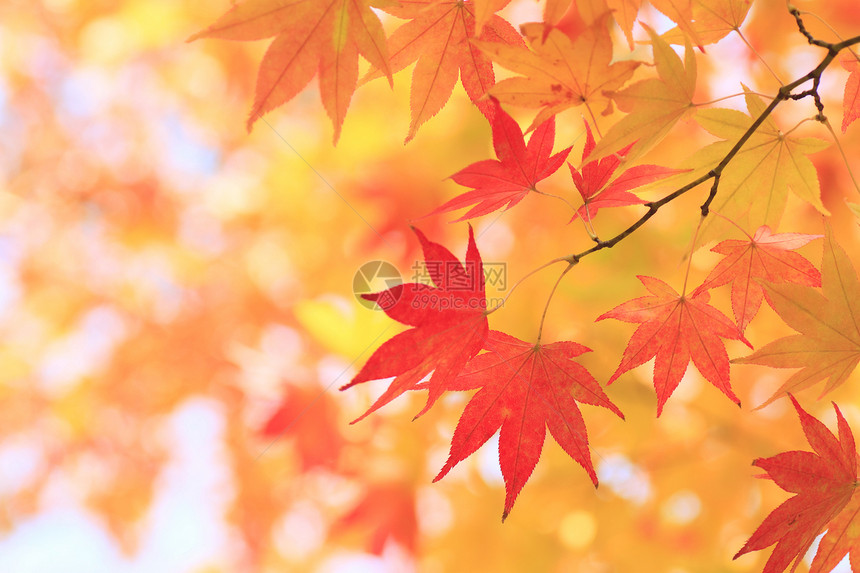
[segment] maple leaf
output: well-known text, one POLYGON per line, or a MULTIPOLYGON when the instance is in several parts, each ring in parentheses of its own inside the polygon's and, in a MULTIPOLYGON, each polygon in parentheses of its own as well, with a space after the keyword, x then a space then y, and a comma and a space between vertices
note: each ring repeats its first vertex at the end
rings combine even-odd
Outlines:
POLYGON ((381 345, 373 354, 354 378, 340 390, 371 380, 395 377, 388 388, 355 423, 408 390, 418 389, 422 379, 432 372, 428 384, 420 387, 429 389, 427 404, 416 417, 426 412, 442 394, 468 361, 479 352, 488 332, 488 322, 485 314, 486 304, 482 261, 474 240, 474 234, 470 225, 468 246, 464 266, 447 248, 428 240, 420 230, 413 228, 423 248, 427 270, 435 286, 413 283, 404 283, 382 292, 362 295, 367 300, 387 302, 380 305, 389 317, 413 327, 395 336, 381 345))
POLYGON ((475 34, 480 35, 484 25, 495 13, 509 4, 511 0, 473 0, 475 24, 475 34))
POLYGON ((575 39, 600 19, 614 17, 627 36, 629 47, 633 51, 632 29, 640 4, 640 0, 578 0, 572 4, 571 0, 548 0, 545 4, 543 22, 551 26, 545 26, 544 39, 551 28, 556 28, 563 32, 571 39, 575 39))
POLYGON ((639 9, 641 5, 641 0, 607 0, 606 4, 611 11, 616 22, 624 33, 631 51, 634 49, 634 42, 632 34, 633 26, 636 21, 639 9))
POLYGON ((749 240, 725 240, 710 250, 726 256, 713 269, 698 290, 707 290, 732 282, 731 300, 735 319, 742 332, 757 313, 765 293, 758 279, 772 283, 789 282, 814 287, 821 286, 821 274, 812 263, 801 255, 793 251, 822 236, 793 233, 772 233, 768 226, 762 225, 749 240))
POLYGON ((684 63, 669 45, 648 27, 644 25, 652 41, 653 55, 658 77, 642 80, 612 95, 619 108, 628 114, 611 127, 592 152, 592 160, 597 160, 616 152, 632 144, 636 144, 632 157, 637 156, 658 143, 681 118, 695 113, 695 107, 692 102, 697 78, 697 66, 694 52, 687 42, 684 63))
POLYGON ((418 529, 414 488, 411 484, 393 481, 371 484, 351 510, 332 523, 329 535, 338 536, 350 530, 359 530, 365 535, 369 534, 365 544, 366 551, 375 555, 382 555, 388 541, 395 541, 411 554, 416 552, 418 529))
POLYGON ((846 199, 845 203, 849 210, 852 214, 857 220, 858 224, 860 224, 860 204, 848 202, 846 199))
POLYGON ((491 88, 490 93, 504 103, 531 108, 542 108, 532 123, 533 128, 566 108, 585 105, 593 116, 592 106, 599 105, 605 113, 611 109, 611 102, 604 92, 618 90, 630 77, 641 62, 623 61, 612 63, 612 45, 605 16, 596 21, 573 40, 558 29, 547 28, 541 23, 523 24, 521 29, 530 49, 487 42, 474 42, 485 54, 503 67, 524 76, 504 79, 491 88))
POLYGON ((556 24, 571 10, 575 11, 579 15, 575 4, 572 5, 571 0, 546 0, 543 12, 543 21, 549 24, 556 24))
POLYGON ((493 144, 498 160, 487 160, 476 162, 451 176, 454 181, 473 190, 453 198, 427 215, 433 215, 474 205, 459 221, 487 214, 503 207, 507 209, 517 204, 531 191, 536 191, 536 183, 555 173, 564 162, 570 151, 569 147, 551 156, 555 135, 555 120, 551 118, 539 126, 532 134, 526 146, 522 132, 515 120, 502 109, 497 99, 492 98, 495 111, 492 122, 493 144))
MULTIPOLYGON (((570 221, 580 217, 586 221, 592 221, 600 208, 622 206, 647 203, 642 199, 628 191, 669 176, 686 171, 668 168, 655 165, 640 165, 628 169, 613 179, 613 175, 632 146, 632 143, 617 153, 599 160, 585 163, 579 171, 568 163, 574 184, 584 202, 570 221)), ((586 141, 582 156, 583 163, 595 147, 595 141, 589 124, 585 121, 586 141)))
POLYGON ((650 4, 677 24, 679 29, 704 53, 704 49, 701 40, 692 22, 693 16, 693 4, 692 0, 650 0, 650 4))
POLYGON ((358 55, 363 56, 392 82, 392 70, 389 64, 384 32, 379 18, 371 9, 372 0, 250 0, 232 8, 207 29, 190 37, 189 41, 204 38, 250 41, 276 36, 264 56, 258 73, 255 100, 247 122, 249 132, 257 118, 296 97, 319 71, 321 101, 334 125, 334 143, 338 140, 343 122, 358 79, 358 55))
MULTIPOLYGON (((387 4, 382 8, 396 17, 411 20, 398 28, 388 39, 388 49, 391 55, 390 64, 392 72, 397 72, 417 60, 412 79, 410 102, 412 117, 406 141, 410 141, 422 124, 439 112, 448 100, 459 77, 462 84, 469 97, 485 115, 490 116, 492 107, 487 100, 480 100, 495 82, 492 63, 478 48, 469 42, 473 39, 522 46, 522 38, 508 22, 495 14, 485 15, 482 31, 476 35, 475 6, 473 2, 460 0, 411 0, 407 2, 387 4)), ((377 70, 369 73, 362 82, 379 77, 383 74, 377 70)), ((499 9, 499 2, 491 2, 489 9, 499 9)))
POLYGON ((843 57, 840 62, 843 68, 851 73, 846 82, 843 99, 843 116, 842 131, 845 133, 849 125, 860 116, 860 60, 857 55, 849 51, 843 57))
MULTIPOLYGON (((738 31, 752 6, 752 0, 692 0, 692 14, 693 20, 690 26, 704 46, 717 42, 733 31, 738 31)), ((683 45, 687 36, 684 30, 679 26, 668 31, 661 36, 670 43, 683 45)))
POLYGON ((588 448, 587 430, 576 402, 606 407, 623 419, 623 414, 609 399, 593 376, 581 365, 570 360, 591 350, 574 342, 565 341, 543 345, 525 342, 498 331, 490 331, 484 346, 487 351, 471 360, 455 383, 457 390, 480 388, 467 405, 456 427, 448 459, 434 481, 440 480, 458 463, 473 453, 500 429, 499 460, 506 487, 506 496, 502 520, 508 516, 520 491, 529 478, 540 457, 547 428, 565 452, 584 468, 596 487, 598 482, 588 448))
MULTIPOLYGON (((780 573, 794 561, 793 572, 814 540, 848 503, 857 487, 857 457, 853 435, 839 408, 833 403, 838 422, 838 438, 821 422, 803 410, 795 398, 789 395, 798 415, 805 435, 814 452, 800 451, 789 451, 767 458, 756 459, 752 464, 768 472, 763 477, 772 479, 781 489, 797 494, 784 502, 768 515, 734 558, 777 544, 764 568, 763 573, 780 573)), ((829 571, 830 569, 816 569, 813 564, 813 571, 829 571)))
POLYGON ((822 379, 828 379, 821 396, 843 383, 860 362, 860 282, 848 256, 835 239, 829 224, 826 229, 824 255, 822 261, 822 293, 812 287, 793 284, 764 284, 768 297, 773 308, 788 325, 800 333, 774 341, 748 356, 732 362, 764 365, 779 368, 803 368, 788 379, 773 396, 759 407, 765 406, 788 392, 796 392, 809 387, 822 379))
MULTIPOLYGON (((827 532, 819 543, 817 551, 810 568, 810 573, 826 573, 834 570, 838 564, 848 553, 852 572, 860 570, 860 518, 860 496, 852 495, 850 500, 836 517, 832 519, 827 527, 827 532)), ((856 480, 853 484, 855 492, 858 484, 856 480)))
POLYGON ((335 403, 330 397, 317 391, 291 385, 286 388, 282 401, 260 430, 260 435, 268 440, 277 439, 286 434, 294 436, 293 449, 298 460, 298 464, 302 471, 318 466, 331 468, 335 466, 344 443, 344 438, 337 427, 338 413, 335 403), (303 415, 312 405, 314 409, 314 416, 303 415))
MULTIPOLYGON (((824 214, 830 214, 821 201, 817 171, 807 155, 823 150, 830 144, 818 138, 798 138, 784 135, 770 115, 758 128, 722 173, 717 194, 710 208, 743 226, 757 227, 764 224, 776 229, 786 206, 789 190, 824 214)), ((766 107, 759 96, 748 91, 744 85, 748 115, 736 110, 724 109, 711 109, 699 111, 696 121, 710 133, 726 140, 711 144, 694 155, 690 164, 709 169, 718 163, 743 135, 766 107)), ((706 242, 719 235, 726 224, 724 219, 708 217, 702 227, 699 240, 706 242)))
POLYGON ((630 339, 619 365, 607 384, 612 383, 622 374, 656 357, 653 380, 658 399, 657 412, 658 418, 667 400, 677 387, 691 359, 701 374, 739 406, 741 402, 731 389, 729 373, 730 367, 728 356, 722 339, 734 339, 749 344, 735 324, 718 310, 708 304, 709 296, 707 291, 695 292, 691 295, 679 295, 671 286, 656 278, 645 276, 637 276, 652 295, 630 300, 603 314, 597 320, 612 318, 633 323, 641 323, 630 339))

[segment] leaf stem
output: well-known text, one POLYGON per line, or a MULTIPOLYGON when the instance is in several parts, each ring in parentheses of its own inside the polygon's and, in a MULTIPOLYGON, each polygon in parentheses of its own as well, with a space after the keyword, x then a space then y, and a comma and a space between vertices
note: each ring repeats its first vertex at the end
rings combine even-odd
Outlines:
POLYGON ((784 85, 784 83, 775 71, 770 67, 766 61, 752 45, 740 30, 739 28, 734 28, 735 31, 744 43, 753 53, 770 73, 777 81, 780 85, 784 85))
MULTIPOLYGON (((711 105, 731 98, 747 95, 744 92, 737 93, 725 96, 706 102, 692 104, 696 107, 699 107, 711 105)), ((774 96, 751 91, 747 93, 750 93, 756 95, 765 99, 773 99, 774 96)))
POLYGON ((540 344, 543 328, 549 305, 563 277, 575 266, 576 262, 569 262, 568 266, 562 272, 554 284, 550 292, 543 310, 539 326, 537 337, 535 344, 536 346, 540 344))
POLYGON ((822 122, 829 131, 839 151, 848 172, 850 178, 856 191, 860 194, 860 185, 854 175, 847 157, 835 131, 826 116, 822 122))
POLYGON ((799 122, 789 130, 781 135, 786 138, 789 135, 797 129, 803 124, 809 121, 814 121, 817 119, 813 117, 814 118, 805 118, 799 122))
POLYGON ((558 262, 567 261, 563 256, 549 261, 530 271, 518 280, 510 289, 504 297, 501 302, 491 309, 485 310, 484 315, 488 315, 502 308, 514 290, 528 278, 540 271, 558 262))
POLYGON ((736 222, 728 217, 725 216, 718 212, 714 211, 710 211, 710 212, 728 222, 734 226, 744 234, 748 239, 751 243, 753 241, 753 237, 744 229, 736 222))
POLYGON ((587 232, 590 238, 596 242, 599 242, 599 238, 597 235, 596 230, 592 221, 590 213, 590 208, 587 200, 584 204, 586 217, 584 218, 580 217, 587 232))
POLYGON ((603 137, 595 116, 588 102, 585 106, 592 120, 595 130, 599 137, 603 137))
POLYGON ((706 217, 705 215, 701 215, 692 237, 688 258, 687 265, 682 288, 681 298, 685 297, 689 274, 691 269, 691 264, 696 245, 697 238, 702 225, 706 217))
POLYGON ((557 199, 563 202, 575 212, 577 211, 577 208, 570 202, 565 198, 559 195, 554 194, 541 191, 535 188, 531 190, 537 194, 557 199))

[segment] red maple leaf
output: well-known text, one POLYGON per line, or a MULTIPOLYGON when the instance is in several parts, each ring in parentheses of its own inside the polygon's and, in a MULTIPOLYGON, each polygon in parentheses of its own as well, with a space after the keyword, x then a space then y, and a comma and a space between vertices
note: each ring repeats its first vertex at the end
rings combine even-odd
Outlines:
POLYGON ((679 295, 671 286, 656 278, 645 276, 637 276, 652 295, 633 299, 600 316, 597 320, 612 318, 633 323, 641 323, 630 339, 619 365, 608 383, 612 383, 622 374, 656 357, 653 380, 658 399, 657 416, 661 414, 664 404, 677 387, 691 359, 701 374, 739 406, 740 401, 731 389, 729 376, 730 366, 723 339, 740 340, 750 345, 734 323, 719 311, 708 304, 708 291, 696 292, 691 295, 679 295))
POLYGON ((382 555, 387 543, 392 540, 398 543, 411 554, 415 554, 418 532, 414 488, 409 484, 395 481, 370 485, 355 506, 347 513, 333 523, 329 533, 334 537, 351 530, 357 530, 369 535, 364 546, 368 552, 377 555, 382 555))
MULTIPOLYGON (((827 527, 827 532, 819 543, 817 552, 810 567, 810 573, 825 573, 833 571, 847 554, 853 571, 860 571, 860 496, 852 495, 851 499, 837 516, 830 521, 827 527)), ((855 480, 854 485, 855 493, 858 485, 855 480)))
POLYGON ((701 286, 697 290, 707 290, 732 282, 731 296, 733 312, 739 328, 743 331, 757 313, 766 292, 756 278, 773 283, 794 283, 812 287, 821 287, 821 274, 809 260, 792 251, 822 236, 793 233, 773 233, 766 224, 757 229, 753 237, 748 236, 748 240, 725 240, 710 250, 726 256, 714 268, 701 286))
MULTIPOLYGON (((615 154, 584 164, 579 171, 568 163, 574 184, 584 202, 571 221, 579 217, 586 221, 592 221, 600 208, 615 207, 647 203, 629 190, 687 170, 672 169, 655 165, 641 165, 632 167, 613 179, 613 175, 621 164, 621 160, 625 157, 635 143, 635 141, 615 154)), ((596 146, 589 124, 585 122, 586 133, 587 137, 582 156, 583 163, 596 146)))
POLYGON ((423 388, 429 389, 427 404, 416 417, 427 411, 444 392, 470 359, 480 351, 488 332, 483 267, 470 225, 468 246, 464 265, 445 247, 427 239, 420 230, 413 228, 423 248, 427 270, 435 286, 416 283, 406 283, 381 292, 362 295, 367 300, 387 302, 380 305, 391 318, 413 327, 393 337, 378 348, 355 377, 342 390, 367 381, 395 377, 386 391, 355 423, 408 390, 423 388), (418 386, 422 379, 432 372, 428 384, 418 386))
POLYGON ((771 479, 784 490, 797 494, 780 505, 769 514, 734 558, 777 544, 762 573, 778 573, 784 571, 794 559, 793 572, 814 540, 841 511, 848 503, 857 486, 857 467, 854 437, 844 417, 834 402, 838 423, 838 439, 818 420, 803 410, 793 396, 789 394, 807 439, 814 452, 800 451, 783 452, 772 457, 757 459, 752 463, 768 472, 762 477, 771 479))
POLYGON ((292 448, 297 458, 299 467, 304 471, 317 466, 330 468, 335 467, 345 440, 337 426, 338 412, 334 402, 327 394, 322 394, 316 389, 291 385, 286 388, 280 405, 270 416, 260 431, 261 436, 269 440, 275 440, 286 434, 294 438, 292 448), (314 411, 313 415, 304 415, 312 406, 314 411))
POLYGON ((843 99, 843 116, 842 131, 845 133, 849 125, 854 121, 860 117, 860 60, 857 55, 849 51, 841 60, 841 66, 850 72, 849 77, 846 82, 843 99))
POLYGON ((590 458, 586 428, 576 401, 606 407, 623 419, 623 414, 609 399, 593 376, 581 365, 570 359, 591 350, 577 343, 565 341, 544 345, 524 342, 498 331, 491 331, 483 347, 488 351, 472 359, 450 389, 464 390, 480 388, 467 405, 456 427, 448 460, 434 480, 439 481, 458 463, 473 453, 501 428, 499 444, 499 460, 506 487, 506 498, 502 520, 507 517, 519 493, 529 478, 541 454, 547 427, 555 439, 569 455, 585 469, 596 487, 598 480, 590 458))
POLYGON ((509 208, 517 204, 531 191, 536 191, 536 184, 558 170, 570 152, 569 147, 551 156, 555 138, 555 122, 553 117, 539 125, 532 134, 527 146, 522 132, 515 120, 503 110, 496 98, 491 98, 495 111, 492 122, 493 144, 498 160, 485 160, 474 163, 451 176, 456 183, 474 189, 452 199, 428 214, 433 215, 475 205, 456 221, 460 221, 487 214, 503 207, 509 208))

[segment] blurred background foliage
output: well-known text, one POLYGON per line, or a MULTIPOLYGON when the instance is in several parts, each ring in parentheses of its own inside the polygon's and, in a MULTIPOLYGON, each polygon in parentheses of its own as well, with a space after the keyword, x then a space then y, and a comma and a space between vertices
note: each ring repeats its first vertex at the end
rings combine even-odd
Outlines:
MULTIPOLYGON (((473 161, 492 157, 488 126, 458 86, 449 105, 406 146, 409 70, 396 74, 394 91, 381 79, 357 90, 336 149, 314 84, 247 134, 244 124, 264 43, 183 42, 223 13, 229 3, 180 0, 8 0, 0 4, 0 483, 0 563, 9 571, 122 571, 450 571, 667 572, 755 571, 768 553, 730 558, 771 508, 788 496, 771 484, 753 479, 752 459, 807 446, 793 412, 784 401, 752 412, 787 376, 765 368, 733 365, 734 386, 744 405, 740 411, 690 371, 658 422, 648 364, 621 378, 607 392, 626 414, 625 423, 594 407, 584 410, 601 486, 595 491, 583 471, 549 440, 541 461, 507 523, 499 523, 504 495, 494 442, 433 485, 467 395, 455 394, 413 423, 424 396, 405 396, 357 425, 348 425, 385 387, 384 381, 338 393, 374 348, 402 326, 355 303, 352 276, 365 261, 390 260, 406 278, 421 254, 409 223, 462 256, 467 236, 465 223, 447 224, 453 217, 418 218, 461 191, 446 177, 473 161)), ((642 292, 635 274, 655 275, 678 287, 703 191, 671 204, 631 239, 584 261, 565 278, 549 312, 544 340, 576 340, 595 350, 581 360, 602 382, 609 378, 630 335, 630 325, 592 322, 599 314, 642 292)), ((550 197, 529 196, 515 210, 475 222, 484 261, 507 263, 508 284, 552 258, 583 249, 590 239, 550 197)), ((808 71, 820 56, 800 38, 782 0, 757 0, 742 31, 781 78, 792 79, 808 71)), ((771 94, 779 85, 734 34, 699 55, 698 102, 739 92, 739 82, 771 94)), ((841 157, 833 148, 813 156, 840 241, 859 264, 857 226, 843 199, 858 201, 841 157)), ((532 339, 555 274, 542 272, 518 289, 490 326, 532 339)), ((711 138, 689 121, 642 160, 674 167, 711 138)), ((845 36, 859 33, 860 11, 855 0, 797 1, 845 36)), ((580 158, 584 137, 578 109, 560 114, 556 149, 573 144, 572 160, 580 158)), ((781 231, 822 232, 821 217, 792 197, 781 231)), ((766 306, 746 334, 756 347, 791 331, 766 306)), ((857 373, 832 395, 855 430, 860 431, 857 373)), ((834 65, 821 86, 827 108, 836 117, 846 73, 834 65)), ((515 24, 540 19, 541 4, 520 0, 502 13, 515 24)), ((600 232, 606 236, 634 220, 637 210, 630 208, 598 218, 600 232)), ((787 129, 813 112, 807 102, 779 109, 778 122, 787 129)), ((855 173, 860 171, 860 129, 841 139, 855 173)), ((718 258, 702 249, 694 256, 692 280, 701 281, 718 258)), ((568 175, 560 170, 541 189, 574 198, 568 175)), ((833 427, 833 410, 809 391, 804 404, 833 427)), ((663 31, 669 23, 646 6, 642 18, 663 31)), ((810 17, 812 32, 830 40, 834 32, 810 17)), ((820 262, 820 241, 803 248, 803 255, 820 262)), ((730 315, 727 288, 714 301, 730 315)), ((808 122, 799 131, 829 136, 808 122)), ((745 355, 742 345, 731 342, 730 356, 745 355)), ((633 57, 648 59, 648 48, 640 46, 633 57)), ((524 126, 532 117, 513 109, 524 126)), ((741 107, 742 97, 720 104, 741 107)))

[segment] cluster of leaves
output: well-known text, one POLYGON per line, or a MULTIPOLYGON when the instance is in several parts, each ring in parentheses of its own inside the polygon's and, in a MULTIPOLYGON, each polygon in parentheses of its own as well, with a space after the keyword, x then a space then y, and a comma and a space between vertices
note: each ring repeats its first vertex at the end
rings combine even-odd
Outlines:
MULTIPOLYGON (((654 74, 629 84, 642 63, 630 57, 613 59, 612 21, 618 23, 631 48, 640 2, 628 0, 547 1, 544 22, 523 25, 519 33, 497 13, 508 1, 423 0, 379 3, 363 0, 251 0, 235 7, 197 37, 245 40, 275 37, 261 64, 248 128, 264 113, 292 99, 318 74, 322 100, 338 139, 352 95, 359 84, 384 75, 393 84, 393 75, 415 61, 410 97, 412 119, 406 141, 446 104, 459 77, 470 99, 489 122, 496 158, 473 163, 450 177, 468 190, 431 211, 428 217, 468 208, 460 221, 515 207, 530 193, 545 195, 536 186, 561 168, 570 155, 571 146, 554 153, 557 114, 572 107, 584 107, 586 141, 579 166, 567 164, 583 205, 572 208, 572 220, 581 219, 595 245, 547 263, 567 263, 556 284, 588 254, 614 246, 647 222, 662 206, 710 181, 694 246, 719 239, 713 251, 723 256, 700 286, 688 288, 686 277, 680 292, 657 277, 639 276, 649 294, 621 304, 599 316, 638 324, 607 384, 654 358, 653 379, 659 416, 692 362, 700 374, 738 406, 741 401, 732 389, 726 339, 753 346, 743 335, 765 301, 798 334, 775 341, 734 362, 799 369, 766 403, 827 380, 822 394, 844 383, 860 361, 860 283, 847 255, 827 225, 821 272, 796 250, 823 236, 777 232, 790 192, 826 216, 815 168, 807 156, 828 146, 826 140, 785 134, 771 114, 783 101, 810 98, 817 108, 816 120, 827 124, 818 90, 822 74, 838 55, 850 74, 844 93, 843 132, 860 114, 858 58, 849 50, 860 37, 828 44, 810 36, 797 9, 789 9, 808 42, 828 50, 818 67, 781 88, 770 102, 742 86, 748 113, 696 104, 697 52, 741 28, 752 0, 651 0, 652 5, 677 25, 662 36, 642 23, 652 50, 654 74), (635 163, 685 119, 691 119, 720 140, 698 151, 680 168, 635 163), (644 205, 648 210, 632 225, 609 240, 601 240, 594 223, 600 209, 644 205), (657 201, 646 201, 632 191, 658 181, 683 181, 688 181, 657 201), (537 109, 528 138, 502 105, 537 109), (710 303, 711 291, 730 284, 734 321, 710 303), (407 21, 387 38, 375 8, 407 21), (623 115, 601 137, 597 117, 613 114, 616 107, 623 115), (496 84, 493 63, 515 74, 496 84), (359 80, 359 53, 372 68, 359 80), (726 238, 735 226, 746 238, 726 238), (671 45, 684 45, 683 60, 671 45)), ((439 480, 499 431, 499 462, 507 490, 502 519, 506 518, 540 458, 547 430, 597 485, 585 424, 577 403, 601 406, 624 418, 596 379, 575 359, 590 349, 574 341, 540 341, 553 288, 542 314, 536 341, 524 341, 490 328, 488 316, 502 307, 487 308, 483 263, 471 227, 464 261, 415 229, 433 285, 406 283, 364 298, 381 302, 386 315, 410 328, 383 343, 344 389, 373 380, 394 378, 384 392, 359 420, 409 391, 427 391, 426 413, 445 392, 476 391, 462 412, 439 480)), ((798 494, 770 515, 737 555, 778 544, 765 571, 781 571, 805 554, 816 535, 830 527, 812 569, 824 572, 854 547, 857 471, 853 438, 840 412, 838 441, 791 397, 814 453, 792 452, 756 461, 780 487, 798 494)))

